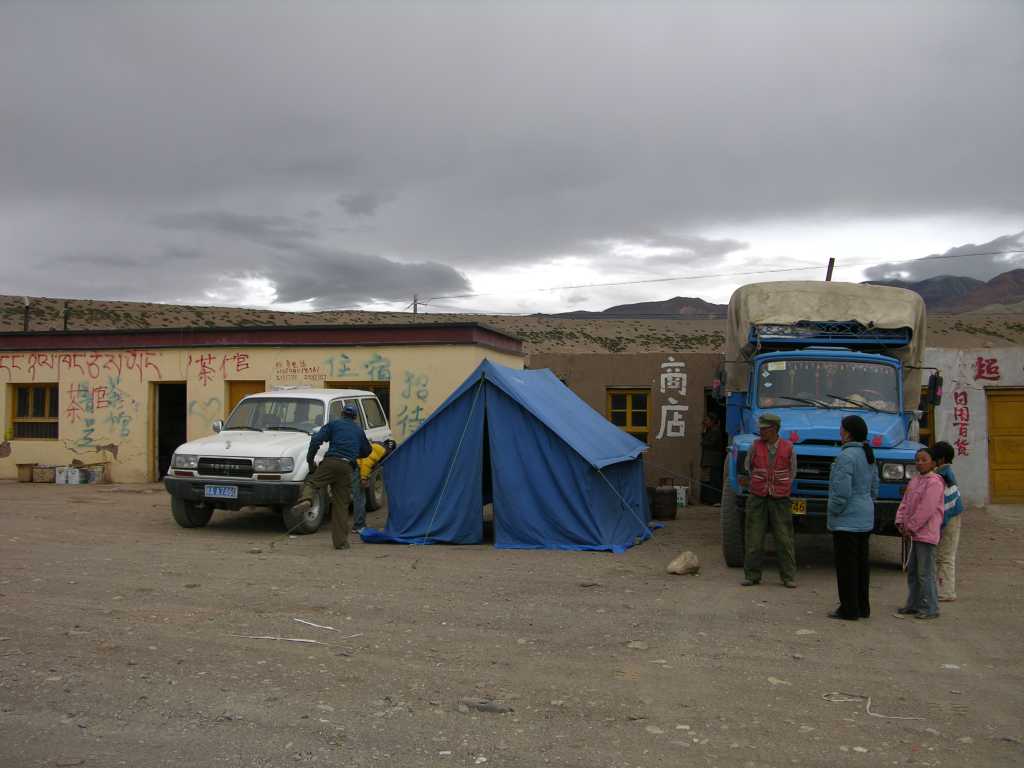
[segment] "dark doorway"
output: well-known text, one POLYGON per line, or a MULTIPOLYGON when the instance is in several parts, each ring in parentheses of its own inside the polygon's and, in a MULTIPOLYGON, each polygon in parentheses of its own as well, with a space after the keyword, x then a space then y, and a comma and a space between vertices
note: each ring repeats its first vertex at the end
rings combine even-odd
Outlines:
POLYGON ((157 479, 162 479, 168 470, 174 450, 187 440, 187 399, 185 383, 156 383, 156 405, 155 409, 156 423, 157 479))
POLYGON ((483 521, 483 543, 493 544, 495 540, 492 477, 490 453, 488 420, 485 412, 484 418, 483 435, 482 480, 483 521))
POLYGON ((714 398, 710 389, 705 389, 704 393, 705 417, 702 424, 701 447, 701 485, 699 497, 702 504, 718 504, 721 500, 723 470, 728 440, 725 425, 725 415, 721 405, 714 398))

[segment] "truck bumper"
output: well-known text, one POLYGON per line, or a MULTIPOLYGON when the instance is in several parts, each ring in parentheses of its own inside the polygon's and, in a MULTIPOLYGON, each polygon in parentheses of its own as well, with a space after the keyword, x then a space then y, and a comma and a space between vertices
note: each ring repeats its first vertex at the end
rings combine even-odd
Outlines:
POLYGON ((302 482, 256 481, 241 479, 228 479, 222 480, 191 478, 180 478, 165 476, 164 481, 165 488, 173 496, 198 504, 211 504, 215 506, 235 509, 247 506, 264 506, 293 505, 298 498, 302 488, 302 482), (205 495, 206 485, 231 486, 237 487, 238 495, 236 499, 208 499, 205 495))
MULTIPOLYGON (((812 533, 827 533, 827 498, 806 498, 806 514, 793 514, 794 529, 799 532, 812 533)), ((900 502, 892 500, 876 500, 875 505, 875 522, 873 534, 898 536, 895 524, 895 516, 900 502)), ((744 509, 747 496, 737 496, 737 505, 738 509, 744 509)))

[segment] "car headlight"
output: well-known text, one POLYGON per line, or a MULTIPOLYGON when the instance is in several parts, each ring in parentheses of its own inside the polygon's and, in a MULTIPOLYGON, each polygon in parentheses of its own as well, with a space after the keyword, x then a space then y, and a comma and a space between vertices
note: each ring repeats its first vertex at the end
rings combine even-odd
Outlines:
POLYGON ((905 476, 905 465, 901 463, 883 463, 881 469, 881 475, 883 480, 892 481, 896 481, 903 480, 905 476))
POLYGON ((253 471, 263 473, 290 473, 294 468, 294 460, 290 457, 284 458, 255 458, 253 464, 253 471))
POLYGON ((171 466, 175 468, 186 469, 196 469, 198 462, 198 455, 181 454, 175 453, 172 458, 171 466))

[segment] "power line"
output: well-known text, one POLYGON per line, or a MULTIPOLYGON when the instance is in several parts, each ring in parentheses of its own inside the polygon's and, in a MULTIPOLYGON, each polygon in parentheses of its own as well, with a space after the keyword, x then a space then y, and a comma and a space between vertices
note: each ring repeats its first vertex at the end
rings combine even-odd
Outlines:
MULTIPOLYGON (((709 273, 681 276, 610 282, 581 284, 529 289, 522 291, 510 291, 482 293, 472 293, 431 297, 429 301, 501 295, 543 292, 599 287, 610 287, 723 277, 746 276, 815 270, 820 270, 820 264, 806 266, 749 271, 709 273)), ((907 264, 921 261, 1024 253, 1024 249, 1008 250, 959 254, 949 254, 925 257, 899 262, 886 262, 894 264, 907 264)), ((838 265, 842 268, 856 266, 875 266, 879 263, 875 261, 864 261, 838 265)))

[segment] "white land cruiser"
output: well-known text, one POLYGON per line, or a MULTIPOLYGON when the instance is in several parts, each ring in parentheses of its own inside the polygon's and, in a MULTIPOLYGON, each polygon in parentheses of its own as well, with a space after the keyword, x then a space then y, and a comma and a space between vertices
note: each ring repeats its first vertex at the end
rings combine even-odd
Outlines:
MULTIPOLYGON (((356 406, 360 423, 371 442, 382 442, 391 438, 391 432, 381 405, 373 393, 362 390, 334 389, 287 389, 246 396, 233 410, 226 422, 216 421, 211 425, 216 434, 183 444, 175 452, 163 484, 171 495, 171 510, 176 523, 186 528, 206 526, 215 509, 239 509, 246 506, 269 506, 281 512, 288 531, 305 534, 318 530, 328 510, 328 496, 325 488, 305 515, 297 516, 292 511, 308 471, 306 458, 311 435, 328 421, 342 418, 342 407, 351 404, 356 406)), ((379 466, 372 474, 366 491, 367 511, 381 507, 385 498, 383 480, 379 466)), ((326 442, 320 449, 316 460, 322 459, 328 447, 326 442)))

